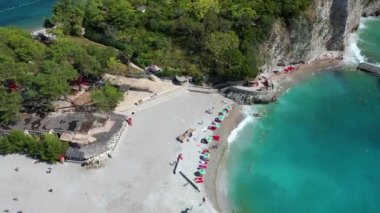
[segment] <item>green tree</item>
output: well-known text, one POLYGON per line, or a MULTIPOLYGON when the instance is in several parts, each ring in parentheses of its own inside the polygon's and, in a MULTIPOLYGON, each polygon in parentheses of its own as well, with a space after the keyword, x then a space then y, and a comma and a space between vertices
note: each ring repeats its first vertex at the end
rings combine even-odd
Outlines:
POLYGON ((84 16, 84 9, 82 4, 82 0, 78 1, 68 0, 59 0, 53 9, 53 15, 52 19, 55 25, 60 25, 60 26, 65 34, 79 36, 82 34, 82 27, 84 16))
POLYGON ((217 10, 219 9, 219 1, 217 0, 192 0, 192 1, 187 3, 187 9, 196 16, 199 20, 203 19, 208 10, 212 8, 212 9, 217 10))
POLYGON ((55 135, 49 134, 44 134, 44 135, 41 142, 43 145, 44 151, 40 157, 41 160, 51 163, 57 162, 58 161, 60 156, 64 154, 68 147, 68 146, 67 142, 63 142, 58 139, 55 135))
POLYGON ((43 57, 43 49, 42 45, 33 40, 32 40, 30 36, 26 37, 22 35, 18 34, 12 34, 7 38, 6 43, 6 45, 12 50, 16 57, 16 60, 19 61, 24 62, 28 62, 37 60, 41 60, 43 57))
POLYGON ((21 96, 17 93, 11 93, 4 91, 3 87, 0 91, 0 124, 7 124, 12 121, 14 121, 18 119, 18 115, 21 108, 21 96))
POLYGON ((69 83, 70 80, 74 80, 77 76, 77 72, 69 65, 65 64, 58 64, 50 61, 46 61, 41 68, 41 70, 38 74, 34 76, 30 85, 25 95, 25 105, 32 108, 44 111, 49 111, 51 108, 51 102, 57 99, 62 95, 67 93, 70 90, 69 83))
POLYGON ((109 111, 115 108, 119 102, 123 100, 123 94, 116 88, 110 85, 106 84, 105 86, 92 92, 92 99, 95 103, 95 106, 99 109, 105 111, 109 111))
POLYGON ((232 31, 228 31, 230 32, 214 32, 209 35, 206 42, 206 48, 211 52, 217 57, 221 55, 226 51, 230 49, 237 49, 239 46, 239 39, 237 35, 232 31))
POLYGON ((59 157, 65 153, 68 147, 68 143, 59 140, 55 135, 49 134, 45 134, 40 138, 34 137, 30 135, 25 134, 21 131, 16 130, 12 130, 9 135, 4 137, 0 137, 0 154, 4 155, 7 154, 18 153, 27 155, 30 157, 38 159, 50 163, 54 163, 58 161, 59 157))
POLYGON ((108 72, 116 74, 120 74, 124 73, 127 69, 126 65, 120 62, 120 60, 119 60, 114 57, 110 57, 107 64, 108 70, 108 72))

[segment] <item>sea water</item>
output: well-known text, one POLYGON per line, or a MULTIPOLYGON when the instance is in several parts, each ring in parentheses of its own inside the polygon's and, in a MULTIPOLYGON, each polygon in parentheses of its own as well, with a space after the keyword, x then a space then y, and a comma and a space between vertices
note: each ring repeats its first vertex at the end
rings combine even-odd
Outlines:
POLYGON ((365 18, 361 25, 359 29, 359 33, 358 34, 359 38, 357 43, 361 53, 365 58, 366 61, 370 63, 374 63, 380 65, 380 20, 379 18, 369 17, 370 18, 365 18))
MULTIPOLYGON (((229 155, 228 168, 229 195, 234 212, 251 213, 270 213, 274 212, 285 213, 305 213, 316 212, 320 213, 373 212, 380 212, 380 80, 373 76, 357 71, 324 71, 311 76, 306 80, 298 84, 285 94, 275 103, 259 108, 264 117, 248 123, 233 140, 229 155)), ((364 59, 374 63, 380 62, 380 19, 365 19, 364 26, 360 28, 358 46, 364 59)), ((258 110, 256 106, 250 110, 258 110)))
POLYGON ((42 28, 43 20, 50 17, 52 9, 57 0, 0 0, 0 26, 7 26, 11 25, 20 27, 29 30, 33 30, 37 29, 42 28))

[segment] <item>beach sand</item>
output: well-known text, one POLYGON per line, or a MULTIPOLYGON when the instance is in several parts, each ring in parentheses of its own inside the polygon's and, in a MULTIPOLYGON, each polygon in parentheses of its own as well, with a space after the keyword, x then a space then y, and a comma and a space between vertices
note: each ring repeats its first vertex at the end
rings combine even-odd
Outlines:
POLYGON ((330 70, 339 67, 341 64, 342 60, 336 59, 324 59, 322 60, 314 61, 307 64, 305 64, 299 65, 299 69, 297 71, 289 73, 282 73, 278 75, 275 74, 270 77, 271 80, 274 81, 277 86, 277 90, 278 96, 295 85, 297 83, 309 77, 314 73, 318 71, 330 70))
MULTIPOLYGON (((233 103, 218 94, 208 94, 191 92, 187 91, 180 95, 169 98, 138 111, 133 116, 133 126, 129 127, 124 131, 118 144, 110 159, 105 160, 103 167, 96 169, 87 169, 71 163, 53 165, 51 174, 45 173, 50 165, 43 163, 34 164, 32 159, 18 155, 0 156, 0 211, 4 210, 42 213, 47 212, 90 212, 94 213, 99 212, 115 213, 124 212, 132 213, 143 212, 180 212, 188 208, 192 208, 192 212, 216 212, 208 198, 202 204, 202 198, 207 195, 202 184, 198 184, 200 193, 193 189, 179 174, 180 170, 192 180, 199 163, 200 150, 208 146, 199 143, 200 139, 211 134, 210 130, 205 129, 217 115, 215 114, 227 105, 221 101, 223 100, 233 103), (182 144, 176 141, 176 137, 190 127, 197 129, 190 141, 182 144), (179 163, 176 175, 173 175, 173 167, 168 164, 177 159, 178 154, 183 154, 184 160, 179 163), (215 108, 212 115, 206 114, 205 109, 215 108), (17 166, 20 171, 14 171, 17 166), (197 123, 203 121, 202 125, 197 123)), ((230 116, 222 126, 226 126, 230 116)), ((206 172, 212 174, 212 169, 206 172)), ((221 134, 225 140, 226 135, 221 134)))
POLYGON ((233 109, 225 120, 221 126, 221 128, 216 130, 215 134, 221 136, 222 140, 221 142, 213 142, 208 146, 218 145, 218 149, 210 149, 212 158, 208 164, 209 164, 208 172, 205 177, 205 187, 207 192, 207 196, 212 203, 215 209, 219 212, 228 212, 229 205, 227 196, 226 173, 225 165, 227 157, 228 151, 228 138, 230 134, 239 124, 244 118, 244 116, 241 111, 241 107, 235 104, 233 109))
MULTIPOLYGON (((225 171, 226 154, 228 147, 227 139, 232 130, 242 121, 243 116, 238 105, 234 107, 215 134, 219 134, 222 139, 217 149, 212 149, 204 185, 198 184, 200 193, 193 189, 178 173, 182 171, 191 181, 199 163, 200 150, 209 146, 199 143, 200 139, 213 134, 207 127, 216 116, 219 111, 226 107, 225 100, 229 104, 234 103, 215 93, 210 94, 190 92, 185 89, 180 89, 174 94, 165 94, 145 103, 134 110, 133 125, 124 131, 111 159, 106 160, 103 167, 98 169, 89 169, 83 168, 76 164, 54 165, 51 174, 46 173, 49 166, 44 163, 34 164, 32 159, 18 155, 12 155, 0 157, 0 206, 0 210, 31 212, 131 212, 180 212, 188 208, 192 208, 192 212, 206 212, 226 211, 228 204, 226 194, 225 171), (176 137, 190 127, 197 129, 190 141, 182 144, 176 141, 176 137), (184 160, 179 163, 177 174, 173 176, 173 167, 168 164, 176 160, 179 154, 183 154, 184 160), (214 107, 211 115, 204 112, 214 107), (201 201, 206 195, 206 203, 201 201), (18 172, 13 169, 19 168, 18 172), (48 191, 53 188, 53 192, 48 191)), ((325 69, 340 64, 328 61, 303 65, 300 70, 288 76, 292 79, 290 84, 280 81, 282 87, 290 87, 296 80, 317 70, 325 69)))

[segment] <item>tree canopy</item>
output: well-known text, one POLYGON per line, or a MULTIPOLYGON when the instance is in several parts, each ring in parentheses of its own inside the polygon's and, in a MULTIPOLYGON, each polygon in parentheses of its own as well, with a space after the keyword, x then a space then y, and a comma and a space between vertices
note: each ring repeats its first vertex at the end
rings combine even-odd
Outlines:
POLYGON ((92 98, 95 103, 96 107, 104 111, 108 111, 115 108, 119 102, 123 100, 123 93, 122 93, 116 88, 110 85, 106 84, 105 86, 92 92, 92 98))
POLYGON ((68 143, 58 140, 55 135, 47 134, 44 135, 40 138, 34 137, 30 135, 27 135, 20 131, 15 130, 10 132, 10 134, 6 136, 0 137, 0 154, 3 155, 17 153, 24 154, 30 157, 51 163, 54 163, 58 161, 60 156, 64 154, 68 147, 68 143))
MULTIPOLYGON (((164 68, 164 75, 183 74, 195 76, 208 76, 215 80, 222 80, 243 79, 257 75, 260 58, 257 51, 258 46, 267 38, 272 25, 275 20, 282 20, 286 23, 299 15, 309 7, 311 0, 200 0, 178 0, 174 1, 160 0, 93 0, 80 7, 83 15, 83 25, 86 37, 92 40, 115 47, 125 52, 133 61, 142 66, 154 64, 164 68)), ((76 17, 64 16, 62 22, 76 22, 76 17)), ((58 4, 66 3, 70 0, 60 0, 58 4)))
POLYGON ((116 72, 117 69, 124 68, 118 59, 118 52, 112 48, 105 48, 94 44, 84 43, 73 38, 67 37, 60 37, 57 41, 52 44, 48 45, 33 39, 30 33, 16 28, 0 28, 0 124, 6 124, 17 119, 19 111, 24 111, 45 112, 51 110, 51 102, 70 91, 70 82, 77 79, 80 75, 89 78, 98 78, 107 71, 112 70, 116 72))

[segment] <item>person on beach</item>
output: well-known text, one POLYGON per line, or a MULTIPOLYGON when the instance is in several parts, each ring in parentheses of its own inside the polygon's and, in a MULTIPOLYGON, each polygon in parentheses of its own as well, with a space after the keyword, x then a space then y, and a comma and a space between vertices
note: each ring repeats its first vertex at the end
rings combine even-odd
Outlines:
POLYGON ((218 147, 218 145, 214 145, 209 148, 211 149, 217 149, 218 147))
POLYGON ((205 195, 202 199, 202 203, 199 204, 199 206, 201 206, 206 202, 206 198, 205 195))
POLYGON ((180 212, 182 213, 187 213, 187 212, 192 210, 193 208, 193 206, 189 207, 191 208, 187 208, 184 210, 180 212))
POLYGON ((174 161, 168 164, 171 166, 173 166, 178 162, 174 160, 174 161))

